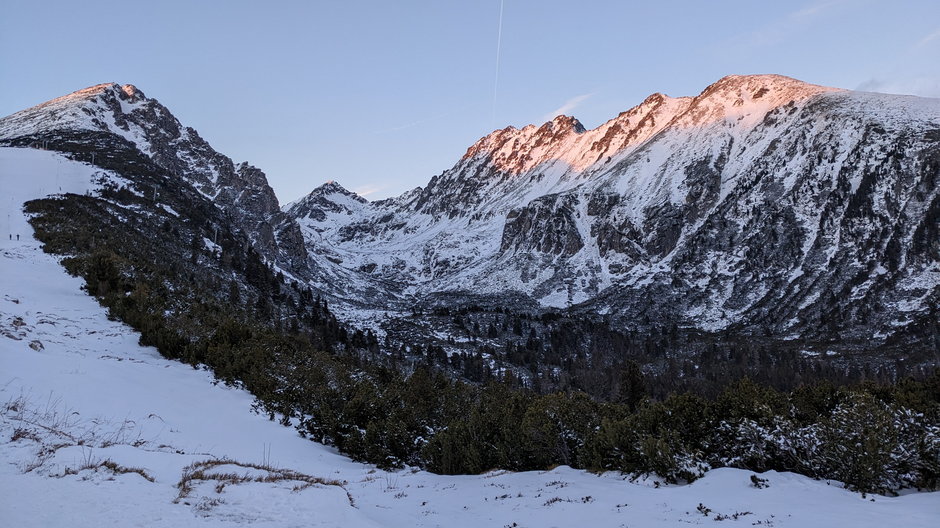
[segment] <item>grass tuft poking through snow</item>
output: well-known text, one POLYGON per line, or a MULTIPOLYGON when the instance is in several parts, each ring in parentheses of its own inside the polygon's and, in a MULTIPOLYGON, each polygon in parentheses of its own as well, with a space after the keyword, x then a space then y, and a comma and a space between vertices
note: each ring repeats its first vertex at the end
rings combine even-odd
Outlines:
MULTIPOLYGON (((225 487, 248 483, 276 483, 289 485, 292 492, 299 492, 314 486, 337 486, 345 490, 346 482, 307 475, 293 470, 273 467, 269 465, 239 462, 225 458, 195 462, 183 469, 182 477, 176 485, 180 492, 174 502, 179 502, 189 497, 195 488, 211 481, 215 481, 214 488, 216 494, 221 494, 225 487)), ((347 493, 350 506, 355 506, 352 496, 347 493)))

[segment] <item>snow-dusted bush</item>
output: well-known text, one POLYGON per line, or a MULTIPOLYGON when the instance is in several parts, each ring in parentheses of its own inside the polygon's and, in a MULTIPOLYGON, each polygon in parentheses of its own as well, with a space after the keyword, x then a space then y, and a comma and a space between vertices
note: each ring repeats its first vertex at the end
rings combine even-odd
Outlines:
POLYGON ((930 486, 925 477, 931 473, 936 475, 940 442, 937 425, 926 422, 923 415, 880 400, 868 393, 854 393, 837 407, 829 418, 817 426, 820 440, 815 461, 821 475, 843 481, 852 488, 883 493, 905 488, 930 486))

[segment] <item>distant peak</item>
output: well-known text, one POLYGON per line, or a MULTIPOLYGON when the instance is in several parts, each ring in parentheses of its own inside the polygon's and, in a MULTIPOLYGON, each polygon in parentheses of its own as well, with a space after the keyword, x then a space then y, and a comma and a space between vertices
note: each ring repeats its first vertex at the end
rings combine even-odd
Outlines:
POLYGON ((513 126, 509 126, 496 130, 481 138, 469 148, 461 159, 469 159, 482 152, 489 152, 499 149, 508 141, 531 134, 536 134, 542 137, 559 138, 572 133, 577 134, 583 134, 586 130, 582 123, 574 117, 565 115, 557 115, 550 120, 537 127, 531 124, 519 129, 513 126))
POLYGON ((715 94, 738 92, 753 94, 773 92, 785 92, 793 94, 804 93, 817 93, 823 91, 832 91, 837 89, 812 84, 793 78, 776 74, 755 74, 751 75, 730 75, 723 77, 703 90, 699 98, 705 97, 715 94))
POLYGON ((645 100, 640 105, 655 105, 660 104, 670 98, 662 93, 657 92, 647 96, 645 100))
POLYGON ((314 189, 305 196, 284 206, 282 210, 296 218, 313 218, 319 221, 324 220, 323 211, 350 211, 350 204, 356 202, 366 205, 369 201, 332 180, 328 180, 314 189))
POLYGON ((566 131, 570 130, 579 133, 585 132, 585 128, 579 120, 572 116, 562 115, 561 114, 556 116, 550 121, 543 124, 541 128, 546 128, 557 129, 560 131, 566 131))
POLYGON ((722 77, 712 85, 742 83, 750 83, 773 84, 777 83, 788 84, 796 83, 799 84, 810 84, 794 78, 777 74, 733 74, 722 77))
POLYGON ((316 188, 322 190, 338 191, 342 191, 349 192, 342 185, 337 182, 333 180, 329 180, 316 188))
POLYGON ((350 191, 334 180, 328 180, 328 181, 313 189, 308 196, 313 197, 323 196, 329 194, 338 194, 355 197, 355 198, 364 200, 359 195, 354 192, 350 191))

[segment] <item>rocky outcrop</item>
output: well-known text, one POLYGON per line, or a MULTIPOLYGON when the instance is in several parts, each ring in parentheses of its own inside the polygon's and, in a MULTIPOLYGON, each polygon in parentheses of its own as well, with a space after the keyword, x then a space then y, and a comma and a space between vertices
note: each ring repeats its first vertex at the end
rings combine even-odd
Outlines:
POLYGON ((554 195, 544 196, 532 201, 524 207, 508 212, 499 249, 503 252, 539 252, 564 257, 571 257, 584 247, 584 243, 578 231, 576 216, 577 197, 569 194, 564 196, 554 195))

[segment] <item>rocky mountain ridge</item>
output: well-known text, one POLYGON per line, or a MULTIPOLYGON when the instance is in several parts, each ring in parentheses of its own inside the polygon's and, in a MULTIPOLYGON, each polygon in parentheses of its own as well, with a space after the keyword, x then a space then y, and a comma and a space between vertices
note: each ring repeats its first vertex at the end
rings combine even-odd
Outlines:
POLYGON ((937 180, 940 155, 940 100, 836 90, 773 75, 725 77, 694 97, 671 98, 655 93, 638 106, 589 132, 572 117, 560 116, 543 125, 498 130, 476 142, 453 168, 431 179, 428 185, 391 200, 366 204, 334 186, 315 190, 318 202, 331 201, 316 214, 289 207, 286 212, 299 221, 312 254, 329 253, 331 273, 385 291, 380 303, 465 294, 500 296, 516 293, 550 306, 604 315, 627 327, 654 320, 705 331, 732 331, 797 339, 882 341, 902 329, 935 321, 940 289, 937 180))
POLYGON ((567 115, 542 125, 500 129, 478 140, 452 168, 399 197, 371 203, 331 182, 281 209, 261 170, 218 154, 192 128, 184 127, 167 109, 132 85, 101 84, 0 119, 0 144, 34 146, 65 136, 96 143, 95 149, 131 145, 165 172, 210 200, 278 268, 327 296, 339 311, 378 325, 374 313, 407 314, 418 304, 445 305, 483 298, 493 305, 536 306, 606 319, 617 328, 640 329, 652 325, 827 343, 884 343, 898 337, 935 346, 940 298, 940 100, 855 92, 818 86, 776 75, 726 76, 696 96, 673 98, 658 93, 591 131, 567 115))

